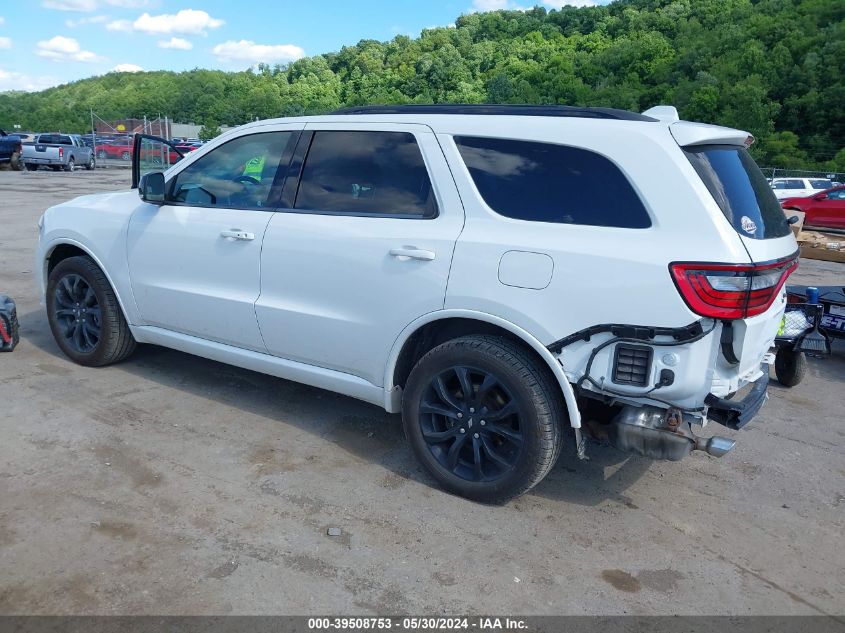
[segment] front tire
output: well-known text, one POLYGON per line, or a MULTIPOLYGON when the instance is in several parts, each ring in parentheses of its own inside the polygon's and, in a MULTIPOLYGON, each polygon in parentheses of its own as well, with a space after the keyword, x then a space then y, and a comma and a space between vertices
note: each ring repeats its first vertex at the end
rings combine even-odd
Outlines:
POLYGON ((778 380, 784 387, 794 387, 801 383, 807 372, 808 364, 805 353, 785 347, 780 347, 777 352, 775 359, 775 373, 778 380))
POLYGON ((558 458, 562 443, 561 423, 563 410, 561 395, 549 371, 518 345, 504 338, 484 335, 464 337, 445 342, 427 353, 416 365, 409 376, 403 396, 403 425, 415 455, 432 476, 448 491, 484 503, 503 503, 527 491, 544 478, 558 458))
POLYGON ((50 273, 47 286, 46 303, 50 328, 59 347, 71 360, 82 365, 96 367, 118 362, 129 356, 135 349, 136 343, 129 329, 114 292, 104 274, 91 259, 82 255, 62 260, 50 273))

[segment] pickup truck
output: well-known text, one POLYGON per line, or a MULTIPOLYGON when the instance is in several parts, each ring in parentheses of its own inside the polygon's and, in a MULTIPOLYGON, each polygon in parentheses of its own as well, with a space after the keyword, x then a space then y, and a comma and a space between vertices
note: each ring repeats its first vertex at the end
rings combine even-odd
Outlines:
POLYGON ((17 171, 22 169, 21 153, 22 147, 20 137, 15 135, 8 135, 4 130, 0 129, 0 164, 9 163, 12 169, 17 171))
POLYGON ((22 157, 27 169, 34 172, 42 165, 50 166, 54 170, 73 171, 76 166, 85 166, 86 169, 91 170, 95 168, 95 157, 92 149, 86 146, 80 135, 47 133, 38 135, 33 143, 27 143, 23 145, 22 157))

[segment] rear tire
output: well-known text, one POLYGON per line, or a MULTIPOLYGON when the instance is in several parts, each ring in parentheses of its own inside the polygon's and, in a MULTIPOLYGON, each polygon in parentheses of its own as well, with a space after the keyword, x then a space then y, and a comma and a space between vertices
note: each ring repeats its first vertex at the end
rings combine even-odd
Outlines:
POLYGON ((561 421, 564 408, 560 392, 550 372, 518 345, 503 337, 481 335, 464 337, 445 342, 427 353, 416 365, 409 376, 403 396, 403 425, 415 455, 430 474, 448 491, 482 503, 503 503, 529 490, 545 477, 558 458, 562 443, 561 421))
POLYGON ((73 172, 75 168, 75 161, 74 157, 71 156, 68 161, 66 165, 64 166, 64 170, 68 172, 73 172))
POLYGON ((777 350, 775 361, 775 373, 778 380, 784 387, 794 387, 801 383, 807 372, 808 364, 805 353, 784 347, 777 350))
POLYGON ((48 320, 52 333, 61 350, 73 361, 82 365, 95 367, 115 363, 125 359, 134 351, 136 344, 112 288, 101 269, 89 257, 77 256, 62 260, 49 274, 46 298, 48 320))
POLYGON ((130 152, 124 151, 121 156, 122 160, 127 161, 131 160, 131 156, 130 152))
POLYGON ((95 166, 95 160, 93 156, 94 155, 92 155, 89 160, 85 167, 88 171, 94 170, 95 166))
POLYGON ((16 152, 11 155, 10 160, 10 166, 13 171, 21 171, 23 168, 23 164, 21 160, 20 152, 16 152))

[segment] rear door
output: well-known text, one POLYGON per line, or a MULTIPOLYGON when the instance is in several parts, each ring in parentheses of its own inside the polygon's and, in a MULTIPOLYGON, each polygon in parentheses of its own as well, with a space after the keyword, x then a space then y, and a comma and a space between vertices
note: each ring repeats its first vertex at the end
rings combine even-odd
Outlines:
POLYGON ((430 127, 414 125, 346 123, 308 124, 296 154, 284 193, 284 207, 274 214, 267 229, 261 261, 261 295, 255 308, 268 351, 274 355, 358 376, 378 386, 382 385, 387 357, 396 338, 406 326, 420 316, 443 308, 454 244, 464 224, 463 209, 442 151, 430 127))

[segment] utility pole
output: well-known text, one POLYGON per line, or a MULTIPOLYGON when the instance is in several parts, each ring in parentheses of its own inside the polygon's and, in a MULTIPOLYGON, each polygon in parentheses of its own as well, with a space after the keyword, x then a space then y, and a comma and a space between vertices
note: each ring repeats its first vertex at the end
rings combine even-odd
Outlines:
MULTIPOLYGON (((96 131, 94 123, 94 119, 93 108, 90 108, 91 127, 92 133, 92 141, 94 156, 97 157, 97 138, 96 131)), ((96 165, 96 158, 95 163, 96 165)))

